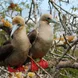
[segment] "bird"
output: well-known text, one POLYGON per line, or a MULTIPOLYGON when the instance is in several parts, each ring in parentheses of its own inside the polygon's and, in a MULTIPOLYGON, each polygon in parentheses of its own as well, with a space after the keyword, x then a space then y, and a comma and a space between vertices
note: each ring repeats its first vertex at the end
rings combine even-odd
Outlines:
MULTIPOLYGON (((30 49, 30 53, 31 53, 33 58, 42 58, 49 50, 52 44, 53 38, 53 34, 52 29, 49 23, 53 22, 51 23, 58 23, 52 19, 52 15, 50 14, 43 14, 40 19, 38 23, 39 26, 34 30, 32 31, 27 35, 31 44, 32 44, 32 47, 30 49)), ((7 41, 3 44, 5 45, 10 43, 10 41, 7 41)))
POLYGON ((39 23, 37 28, 31 32, 30 32, 28 36, 30 40, 31 44, 32 42, 32 47, 30 49, 30 54, 31 54, 33 58, 41 58, 46 55, 47 51, 48 52, 52 45, 53 40, 53 36, 52 27, 51 28, 50 23, 57 23, 52 19, 52 15, 50 14, 43 14, 40 18, 40 19, 38 23, 39 23))
MULTIPOLYGON (((53 40, 53 36, 52 27, 51 28, 50 23, 58 23, 52 19, 52 15, 48 14, 43 14, 40 18, 40 19, 37 25, 38 25, 38 27, 32 31, 27 35, 32 46, 31 47, 29 50, 29 56, 30 54, 33 59, 38 59, 36 58, 42 59, 42 57, 46 55, 47 51, 48 52, 52 45, 53 40)), ((4 45, 8 44, 10 43, 7 43, 4 45)), ((27 61, 27 60, 26 59, 26 61, 27 61)), ((32 64, 31 65, 32 67, 32 64)))
POLYGON ((23 64, 27 58, 28 53, 29 51, 29 47, 30 49, 31 45, 26 33, 25 21, 24 20, 21 16, 15 16, 12 21, 13 27, 10 35, 12 38, 11 39, 11 43, 5 44, 7 45, 0 46, 0 56, 3 56, 2 58, 0 57, 0 66, 9 66, 7 65, 12 66, 18 66, 23 64))
MULTIPOLYGON (((40 18, 40 19, 37 25, 38 25, 37 28, 32 31, 28 34, 28 37, 32 45, 29 51, 30 55, 34 60, 38 59, 37 62, 41 67, 46 68, 48 67, 48 62, 46 60, 42 59, 47 53, 50 49, 53 44, 52 45, 53 41, 53 33, 52 28, 50 23, 58 23, 52 19, 52 15, 50 14, 43 14, 40 18)), ((38 67, 32 59, 31 60, 31 71, 37 71, 38 69, 38 67)))

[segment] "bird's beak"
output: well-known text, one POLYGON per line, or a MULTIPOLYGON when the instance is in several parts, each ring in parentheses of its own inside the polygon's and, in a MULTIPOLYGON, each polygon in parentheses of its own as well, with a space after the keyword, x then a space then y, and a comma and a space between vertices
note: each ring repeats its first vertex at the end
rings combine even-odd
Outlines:
POLYGON ((55 20, 51 19, 50 22, 51 23, 59 24, 60 23, 55 20))
POLYGON ((20 26, 14 25, 12 29, 10 37, 11 36, 14 34, 14 33, 19 27, 20 26))

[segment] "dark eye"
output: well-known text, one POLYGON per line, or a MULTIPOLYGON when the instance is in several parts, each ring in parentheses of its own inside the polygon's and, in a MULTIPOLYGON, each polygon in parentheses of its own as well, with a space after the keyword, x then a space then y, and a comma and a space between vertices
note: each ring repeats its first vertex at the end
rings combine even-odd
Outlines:
POLYGON ((49 20, 50 20, 50 18, 46 18, 49 20))
POLYGON ((21 26, 21 24, 18 24, 18 26, 21 26))

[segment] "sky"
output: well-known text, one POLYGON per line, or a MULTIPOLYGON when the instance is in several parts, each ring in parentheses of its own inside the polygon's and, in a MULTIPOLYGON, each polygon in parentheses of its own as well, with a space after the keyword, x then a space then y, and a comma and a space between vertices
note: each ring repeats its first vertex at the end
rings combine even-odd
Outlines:
MULTIPOLYGON (((62 2, 63 3, 61 3, 63 8, 69 10, 71 6, 72 8, 72 5, 75 6, 73 5, 78 6, 78 0, 69 0, 69 4, 66 4, 62 2)), ((48 0, 42 0, 41 7, 43 9, 48 10, 48 0)), ((26 0, 16 0, 12 0, 13 2, 17 3, 21 3, 19 2, 23 1, 25 2, 26 0)), ((58 4, 59 4, 58 1, 59 0, 53 0, 58 4)), ((28 2, 32 1, 31 0, 27 0, 28 2)), ((11 0, 7 0, 5 0, 10 2, 11 0)), ((38 1, 40 0, 36 0, 38 1)))
MULTIPOLYGON (((78 0, 69 0, 69 4, 68 4, 61 2, 61 7, 65 9, 66 10, 71 13, 71 9, 69 9, 73 7, 72 6, 78 7, 78 0)), ((49 0, 42 0, 41 5, 40 3, 40 8, 39 8, 42 13, 42 14, 50 12, 47 10, 49 10, 48 1, 49 0)), ((28 9, 24 9, 22 13, 23 18, 24 17, 27 17, 29 13, 29 10, 28 9)), ((26 0, 12 0, 14 3, 20 3, 21 1, 25 2, 26 0)), ((59 6, 59 4, 58 0, 55 0, 55 1, 59 6)), ((73 13, 78 14, 78 10, 75 12, 73 13)), ((10 0, 5 0, 8 1, 10 3, 12 1, 10 0)), ((30 4, 30 2, 32 0, 27 0, 30 4)), ((38 1, 40 0, 36 0, 38 1)), ((11 20, 10 18, 9 20, 11 20)))
MULTIPOLYGON (((78 7, 78 0, 69 0, 69 4, 63 2, 61 2, 61 7, 64 8, 67 11, 71 13, 72 11, 71 9, 73 6, 78 7)), ((44 14, 44 13, 49 13, 48 9, 49 10, 48 0, 42 0, 42 2, 41 1, 40 8, 39 9, 41 13, 41 14, 44 14)), ((29 11, 26 9, 24 10, 22 15, 24 16, 27 15, 28 16, 29 11), (26 12, 28 12, 26 13, 26 12), (25 13, 25 14, 24 14, 25 13)), ((58 5, 60 5, 59 3, 58 0, 55 0, 55 1, 58 5)), ((78 14, 78 10, 76 12, 73 12, 74 14, 78 14)), ((57 11, 56 11, 56 16, 57 16, 57 11)), ((27 1, 30 3, 30 0, 27 1)), ((18 2, 18 0, 14 0, 18 2)), ((20 0, 21 2, 22 0, 20 0)), ((23 0, 24 2, 25 0, 23 0)), ((37 0, 38 1, 38 0, 37 0)), ((54 13, 53 13, 54 14, 54 13)), ((53 16, 54 16, 54 15, 53 16)))
MULTIPOLYGON (((74 6, 78 7, 78 0, 69 0, 69 4, 67 4, 63 2, 61 2, 62 9, 63 8, 66 10, 71 12, 70 7, 71 9, 73 5, 74 6)), ((44 0, 42 3, 41 8, 42 6, 42 9, 48 10, 48 0, 44 0)), ((59 4, 58 0, 55 0, 55 1, 59 6, 59 4)), ((77 10, 76 14, 78 12, 77 10)), ((75 13, 75 12, 74 11, 74 13, 75 13)))
MULTIPOLYGON (((69 4, 66 5, 66 4, 62 2, 61 5, 62 3, 63 8, 68 10, 71 6, 72 8, 72 5, 75 6, 73 5, 78 6, 78 0, 69 0, 69 4)), ((41 4, 41 8, 47 10, 48 10, 48 0, 41 0, 42 1, 41 4)), ((15 3, 20 3, 21 1, 25 2, 26 0, 4 0, 6 1, 10 2, 9 3, 13 1, 15 3)), ((59 4, 58 1, 59 0, 53 0, 58 4, 59 4)), ((31 2, 31 0, 27 0, 29 2, 31 2)), ((38 1, 40 0, 37 0, 38 1)), ((64 1, 65 1, 66 0, 64 0, 64 1)), ((36 0, 35 0, 35 1, 36 1, 36 0)))
MULTIPOLYGON (((69 4, 67 4, 63 2, 61 2, 61 7, 65 9, 66 10, 71 13, 73 11, 69 8, 72 8, 74 6, 78 7, 78 0, 69 0, 69 4)), ((48 9, 49 10, 48 0, 42 0, 42 2, 40 4, 39 10, 41 14, 48 13, 49 13, 48 9)), ((24 17, 27 17, 29 13, 29 10, 28 9, 24 9, 22 13, 23 18, 24 17)), ((10 2, 9 3, 13 1, 15 3, 20 3, 21 1, 25 2, 26 0, 5 0, 6 1, 10 2)), ((53 0, 58 4, 59 6, 59 4, 58 0, 53 0)), ((26 2, 31 3, 32 0, 27 0, 28 1, 26 2)), ((74 11, 73 13, 78 14, 78 9, 75 13, 74 11)), ((55 14, 57 15, 57 11, 54 11, 56 12, 52 14, 55 14)), ((36 0, 34 1, 38 1, 40 0, 36 0)), ((5 6, 5 5, 4 4, 4 6, 5 6)), ((2 1, 3 1, 3 0, 2 0, 2 1)))
MULTIPOLYGON (((66 10, 70 12, 71 12, 71 11, 70 7, 71 9, 73 5, 74 6, 78 7, 78 0, 69 0, 69 4, 67 4, 63 2, 61 2, 61 7, 62 7, 66 10)), ((41 0, 42 1, 40 5, 40 11, 43 13, 41 14, 48 13, 49 8, 48 4, 48 0, 41 0)), ((10 3, 12 1, 15 3, 20 3, 21 1, 25 2, 26 0, 4 0, 7 1, 10 3)), ((53 0, 58 4, 59 6, 59 4, 58 0, 53 0)), ((29 4, 31 1, 31 0, 27 0, 28 2, 29 4)), ((74 13, 78 14, 78 11, 74 12, 74 13)), ((35 0, 35 1, 39 1, 40 0, 35 0)), ((63 0, 65 1, 67 0, 63 0)), ((28 10, 27 9, 27 11, 28 11, 28 10)), ((24 12, 25 12, 25 11, 24 10, 24 12)))

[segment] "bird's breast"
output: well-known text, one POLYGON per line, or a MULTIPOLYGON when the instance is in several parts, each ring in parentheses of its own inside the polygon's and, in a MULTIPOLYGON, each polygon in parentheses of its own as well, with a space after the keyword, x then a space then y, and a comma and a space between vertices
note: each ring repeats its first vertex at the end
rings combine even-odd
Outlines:
POLYGON ((42 39, 47 42, 54 40, 53 39, 53 34, 52 30, 50 26, 46 27, 45 25, 45 28, 43 27, 39 29, 39 33, 38 37, 42 39))
POLYGON ((25 50, 29 49, 30 45, 29 39, 28 38, 26 34, 26 30, 25 29, 20 31, 19 30, 19 34, 18 32, 15 33, 13 38, 12 43, 15 47, 17 50, 27 51, 25 50))

